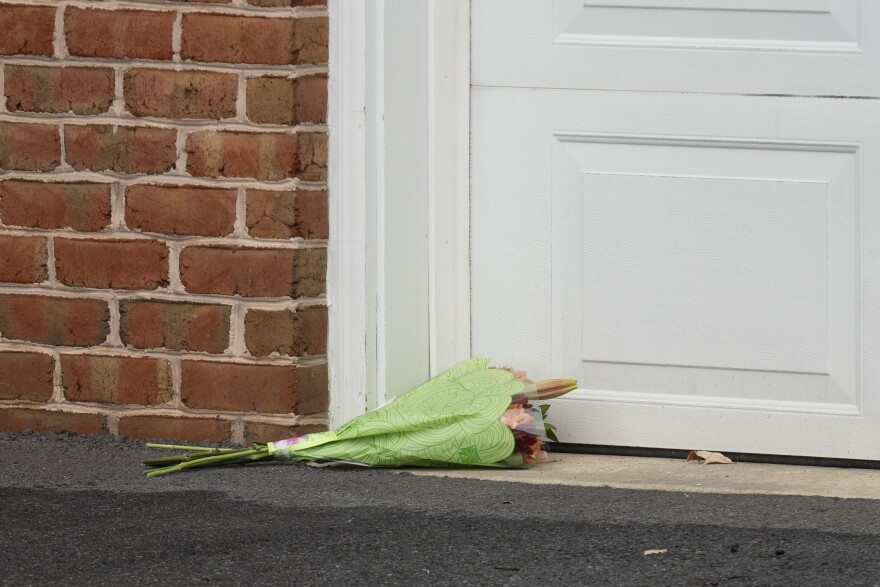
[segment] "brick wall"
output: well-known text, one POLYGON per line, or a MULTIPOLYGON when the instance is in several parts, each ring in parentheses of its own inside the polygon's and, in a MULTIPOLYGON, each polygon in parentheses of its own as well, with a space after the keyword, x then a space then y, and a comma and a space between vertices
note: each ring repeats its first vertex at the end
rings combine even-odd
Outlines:
POLYGON ((0 430, 72 431, 187 440, 270 440, 325 428, 328 397, 326 353, 327 126, 327 15, 323 0, 230 0, 211 2, 22 0, 0 7, 0 430))

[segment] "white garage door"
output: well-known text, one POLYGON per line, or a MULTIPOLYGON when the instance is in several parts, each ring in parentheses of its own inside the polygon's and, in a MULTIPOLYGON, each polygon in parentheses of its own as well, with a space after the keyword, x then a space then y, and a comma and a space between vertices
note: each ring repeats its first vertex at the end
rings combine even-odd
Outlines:
POLYGON ((577 377, 581 388, 557 404, 554 417, 566 442, 849 458, 880 459, 880 99, 880 2, 851 0, 475 0, 472 4, 472 352, 526 368, 535 376, 577 377))

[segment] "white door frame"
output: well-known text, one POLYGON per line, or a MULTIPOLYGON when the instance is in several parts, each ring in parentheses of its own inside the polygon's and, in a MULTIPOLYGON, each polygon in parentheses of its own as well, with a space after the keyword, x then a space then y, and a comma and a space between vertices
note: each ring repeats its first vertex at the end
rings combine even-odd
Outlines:
POLYGON ((330 212, 330 239, 328 245, 330 425, 335 427, 470 355, 469 214, 469 0, 330 0, 329 172, 330 212))

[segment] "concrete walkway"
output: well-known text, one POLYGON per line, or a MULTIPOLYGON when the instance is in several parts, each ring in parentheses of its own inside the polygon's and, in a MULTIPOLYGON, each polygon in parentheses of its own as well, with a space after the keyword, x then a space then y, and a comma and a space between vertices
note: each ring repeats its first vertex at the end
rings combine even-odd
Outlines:
POLYGON ((784 495, 848 498, 880 499, 880 471, 873 470, 744 463, 729 465, 708 465, 672 459, 570 454, 551 454, 551 461, 530 469, 516 471, 489 469, 440 470, 406 469, 412 474, 421 475, 536 484, 543 484, 699 493, 784 495))

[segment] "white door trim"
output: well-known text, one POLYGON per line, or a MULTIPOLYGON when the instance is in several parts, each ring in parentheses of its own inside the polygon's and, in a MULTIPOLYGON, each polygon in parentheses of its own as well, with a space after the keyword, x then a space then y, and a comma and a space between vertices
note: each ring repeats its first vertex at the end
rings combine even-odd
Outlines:
POLYGON ((470 249, 469 242, 470 220, 470 4, 468 0, 431 0, 430 55, 432 59, 429 98, 429 204, 430 290, 431 373, 435 374, 470 356, 470 249))
POLYGON ((330 0, 329 185, 330 197, 330 236, 328 251, 330 426, 337 426, 469 355, 469 130, 469 4, 467 0, 372 0, 365 2, 330 0))
POLYGON ((363 412, 366 406, 366 333, 367 329, 365 208, 367 188, 366 181, 365 82, 366 51, 365 4, 358 2, 331 0, 328 5, 330 29, 330 61, 328 117, 329 134, 328 171, 330 238, 328 244, 327 294, 329 307, 328 352, 330 395, 329 421, 332 428, 363 412))

